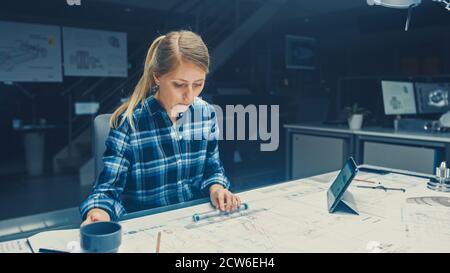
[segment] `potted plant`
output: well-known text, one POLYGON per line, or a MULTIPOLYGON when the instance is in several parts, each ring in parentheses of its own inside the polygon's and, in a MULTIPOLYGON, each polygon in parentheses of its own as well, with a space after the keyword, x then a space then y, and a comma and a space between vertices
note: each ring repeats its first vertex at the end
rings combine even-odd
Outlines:
POLYGON ((370 114, 370 112, 364 108, 360 106, 356 103, 351 106, 344 109, 348 116, 348 124, 350 129, 353 130, 357 130, 361 129, 363 123, 364 117, 365 116, 369 114, 370 114))

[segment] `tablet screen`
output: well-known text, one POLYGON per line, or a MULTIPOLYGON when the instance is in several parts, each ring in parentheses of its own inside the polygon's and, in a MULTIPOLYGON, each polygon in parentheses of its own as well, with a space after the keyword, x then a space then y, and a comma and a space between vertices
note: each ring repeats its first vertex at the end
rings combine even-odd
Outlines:
POLYGON ((345 165, 341 170, 336 178, 327 192, 327 196, 328 206, 329 212, 332 212, 342 197, 342 196, 348 187, 355 176, 358 170, 356 164, 353 159, 354 158, 349 158, 345 165))

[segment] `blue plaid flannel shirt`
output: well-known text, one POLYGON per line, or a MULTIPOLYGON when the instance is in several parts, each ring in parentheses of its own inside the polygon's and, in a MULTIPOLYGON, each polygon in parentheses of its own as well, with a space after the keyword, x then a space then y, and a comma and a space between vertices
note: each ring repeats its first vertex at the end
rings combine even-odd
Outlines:
POLYGON ((224 172, 218 149, 219 131, 214 107, 197 97, 194 102, 174 126, 165 110, 153 96, 149 96, 146 100, 135 109, 133 116, 135 132, 126 120, 118 129, 111 129, 106 142, 106 150, 103 156, 104 167, 87 199, 80 205, 80 213, 84 220, 88 211, 94 208, 99 208, 108 212, 112 220, 116 221, 128 212, 141 210, 183 202, 204 196, 208 196, 210 185, 219 184, 229 189, 230 183, 224 172))

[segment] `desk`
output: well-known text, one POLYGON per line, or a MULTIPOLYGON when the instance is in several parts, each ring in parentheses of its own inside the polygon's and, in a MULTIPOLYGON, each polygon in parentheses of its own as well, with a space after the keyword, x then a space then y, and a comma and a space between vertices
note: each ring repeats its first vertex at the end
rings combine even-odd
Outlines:
MULTIPOLYGON (((240 193, 241 199, 248 203, 250 208, 244 212, 193 222, 192 214, 211 210, 207 198, 170 207, 176 209, 168 211, 164 208, 131 214, 121 221, 124 232, 120 252, 155 252, 157 232, 161 231, 161 252, 372 252, 376 251, 387 252, 450 252, 450 236, 446 236, 444 240, 435 233, 429 233, 424 237, 420 230, 420 220, 404 214, 409 206, 429 209, 436 206, 407 204, 407 198, 415 198, 412 203, 427 203, 427 196, 449 198, 450 194, 434 192, 426 188, 426 178, 395 173, 379 174, 368 171, 361 171, 356 178, 381 183, 387 187, 398 187, 405 188, 407 192, 376 190, 356 187, 368 182, 354 181, 349 190, 354 196, 360 215, 341 213, 329 214, 327 210, 326 191, 338 172, 333 172, 309 178, 291 181, 240 193), (439 238, 438 243, 432 238, 439 238)), ((423 224, 433 232, 450 231, 450 214, 448 220, 437 226, 425 219, 423 224)), ((77 239, 78 230, 74 229, 66 235, 57 239, 66 243, 77 239)), ((42 233, 38 241, 48 243, 54 240, 53 235, 42 233)), ((437 207, 446 211, 450 211, 450 207, 437 207)), ((52 247, 47 245, 41 245, 37 247, 52 247)))
POLYGON ((392 129, 371 127, 363 128, 359 130, 351 130, 346 126, 335 126, 316 124, 288 124, 284 126, 286 130, 286 175, 287 179, 296 179, 331 171, 339 169, 345 162, 349 156, 353 156, 357 164, 367 164, 431 174, 435 173, 435 167, 439 166, 441 161, 450 161, 450 133, 411 132, 401 131, 396 131, 392 129))

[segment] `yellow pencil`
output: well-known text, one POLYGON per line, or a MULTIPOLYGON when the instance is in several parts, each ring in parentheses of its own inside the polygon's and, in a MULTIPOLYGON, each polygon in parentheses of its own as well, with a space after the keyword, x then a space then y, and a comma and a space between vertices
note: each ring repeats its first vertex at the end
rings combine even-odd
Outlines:
POLYGON ((362 182, 373 183, 377 183, 374 181, 365 180, 359 179, 354 179, 354 181, 362 182))
POLYGON ((158 232, 157 238, 156 249, 156 253, 159 253, 160 251, 160 246, 161 236, 161 232, 158 232))

